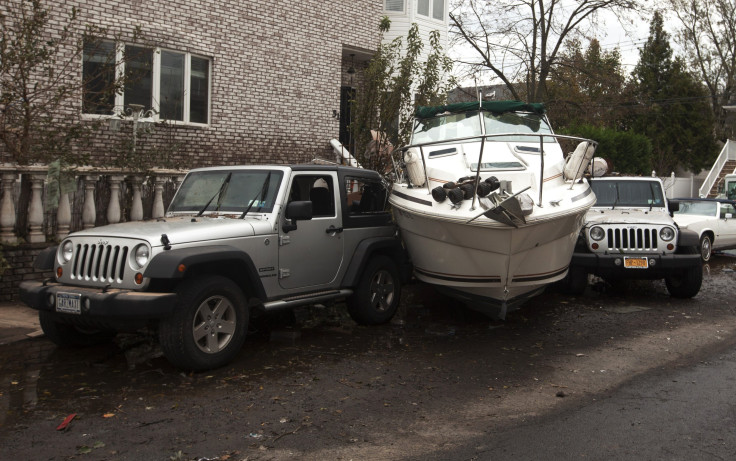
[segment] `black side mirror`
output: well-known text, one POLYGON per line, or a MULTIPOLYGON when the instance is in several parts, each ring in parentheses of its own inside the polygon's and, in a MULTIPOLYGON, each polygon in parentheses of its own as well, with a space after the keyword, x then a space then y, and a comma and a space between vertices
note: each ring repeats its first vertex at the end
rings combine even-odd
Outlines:
POLYGON ((674 201, 670 200, 669 202, 668 200, 668 210, 671 216, 674 212, 675 212, 679 211, 680 207, 680 203, 678 201, 674 201))
POLYGON ((291 222, 285 222, 282 228, 283 232, 287 233, 298 228, 296 222, 299 220, 311 220, 313 215, 312 208, 312 201, 294 201, 287 204, 285 211, 285 218, 291 222))

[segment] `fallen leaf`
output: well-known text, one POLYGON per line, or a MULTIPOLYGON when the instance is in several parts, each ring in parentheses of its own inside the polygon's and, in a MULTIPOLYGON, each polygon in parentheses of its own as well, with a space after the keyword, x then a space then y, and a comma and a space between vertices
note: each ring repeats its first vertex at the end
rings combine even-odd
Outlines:
POLYGON ((74 413, 69 415, 68 415, 59 426, 57 426, 56 430, 59 431, 67 429, 67 428, 71 422, 77 415, 78 414, 74 413))
POLYGON ((103 413, 103 418, 111 418, 115 416, 115 414, 113 413, 105 413, 104 415, 103 413))

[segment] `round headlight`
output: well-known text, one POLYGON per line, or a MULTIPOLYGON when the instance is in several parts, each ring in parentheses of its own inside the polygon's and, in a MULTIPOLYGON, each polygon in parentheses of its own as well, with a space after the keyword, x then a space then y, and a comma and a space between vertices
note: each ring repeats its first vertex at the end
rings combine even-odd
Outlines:
POLYGON ((142 267, 149 261, 150 253, 148 247, 144 244, 139 244, 134 250, 133 255, 135 263, 138 269, 142 267))
POLYGON ((663 227, 660 231, 659 233, 660 237, 663 241, 668 242, 672 240, 675 236, 675 232, 673 228, 669 227, 663 227))
POLYGON ((63 243, 59 252, 60 261, 62 264, 68 262, 72 259, 73 255, 73 246, 72 242, 68 240, 63 243))
POLYGON ((601 227, 595 226, 590 229, 590 236, 593 240, 598 241, 602 240, 605 236, 605 232, 601 227))

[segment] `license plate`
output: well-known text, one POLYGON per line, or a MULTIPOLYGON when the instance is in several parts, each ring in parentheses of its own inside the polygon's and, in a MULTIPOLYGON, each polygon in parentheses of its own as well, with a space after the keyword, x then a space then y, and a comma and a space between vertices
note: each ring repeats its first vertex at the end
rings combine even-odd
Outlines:
POLYGON ((58 292, 56 296, 56 311, 58 312, 70 314, 81 314, 81 294, 77 293, 70 293, 58 292))
POLYGON ((648 258, 644 257, 624 257, 624 267, 630 269, 648 269, 648 258))

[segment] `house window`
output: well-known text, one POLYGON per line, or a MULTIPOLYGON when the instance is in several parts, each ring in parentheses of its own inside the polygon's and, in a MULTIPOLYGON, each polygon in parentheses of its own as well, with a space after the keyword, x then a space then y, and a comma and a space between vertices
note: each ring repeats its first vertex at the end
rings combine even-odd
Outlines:
POLYGON ((85 44, 83 71, 84 92, 83 107, 84 114, 110 115, 134 104, 142 105, 145 110, 154 109, 156 120, 167 120, 188 123, 209 124, 210 72, 210 60, 187 53, 129 45, 117 45, 113 42, 99 41, 93 44, 85 44), (122 91, 115 92, 114 88, 115 76, 125 76, 125 85, 122 91))
POLYGON ((400 12, 404 12, 404 0, 384 0, 384 10, 387 11, 400 12))
POLYGON ((83 111, 88 114, 110 114, 115 103, 115 56, 116 52, 114 42, 89 42, 84 44, 83 77, 84 90, 83 111))
POLYGON ((445 0, 418 0, 417 5, 417 14, 423 16, 430 17, 437 20, 444 21, 445 17, 445 0))

